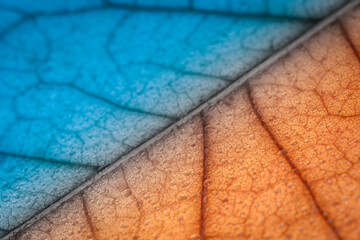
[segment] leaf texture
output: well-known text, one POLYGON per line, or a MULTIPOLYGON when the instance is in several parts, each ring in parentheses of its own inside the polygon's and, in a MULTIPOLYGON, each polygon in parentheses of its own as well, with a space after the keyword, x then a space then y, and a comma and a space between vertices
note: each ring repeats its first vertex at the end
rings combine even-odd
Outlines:
MULTIPOLYGON (((0 236, 15 228, 95 174, 188 113, 302 33, 320 19, 342 5, 345 1, 239 1, 53 1, 14 1, 0 0, 0 7, 0 100, 0 181, 0 236)), ((204 142, 209 145, 211 141, 203 136, 204 119, 211 118, 211 113, 207 114, 158 143, 141 156, 123 166, 105 182, 92 186, 93 192, 86 191, 55 211, 57 215, 47 217, 36 224, 39 232, 22 234, 40 239, 48 237, 63 239, 79 233, 78 239, 95 238, 113 239, 121 232, 120 239, 135 236, 158 236, 189 237, 210 236, 214 233, 205 233, 204 226, 211 223, 210 218, 205 221, 204 216, 210 207, 205 206, 203 179, 204 170, 203 153, 209 151, 208 164, 219 159, 211 160, 210 145, 204 150, 204 142), (119 197, 112 189, 107 201, 119 204, 115 210, 102 200, 112 185, 125 190, 119 197), (101 211, 116 215, 106 220, 110 224, 117 222, 114 229, 109 231, 101 211), (192 219, 190 224, 179 230, 176 218, 180 221, 192 219), (77 229, 67 228, 74 221, 77 229), (124 226, 124 232, 118 229, 119 224, 124 226), (152 204, 150 214, 146 206, 152 204), (119 219, 127 219, 123 225, 119 219)), ((357 105, 358 97, 356 90, 337 94, 324 87, 318 94, 322 96, 324 107, 331 114, 347 117, 356 116, 350 109, 357 105), (352 99, 342 103, 347 96, 352 99)), ((254 83, 250 83, 255 105, 261 109, 271 109, 266 104, 278 105, 254 83)), ((351 31, 358 22, 354 13, 338 27, 347 34, 345 40, 351 39, 354 48, 358 45, 356 32, 351 31)), ((337 67, 337 57, 328 60, 330 65, 323 66, 320 59, 314 78, 325 78, 325 71, 337 67)), ((326 225, 319 229, 319 234, 327 234, 326 225)), ((299 185, 298 195, 309 190, 299 185)), ((330 38, 337 34, 335 30, 328 30, 330 38)), ((274 96, 281 87, 269 90, 274 96)), ((313 200, 305 200, 298 204, 308 204, 313 200)), ((268 129, 280 127, 269 123, 268 129)), ((326 55, 319 43, 320 54, 326 55)), ((339 47, 345 46, 338 37, 339 47)), ((227 116, 230 112, 218 114, 227 116)))
POLYGON ((360 9, 359 7, 326 28, 262 73, 234 91, 215 105, 187 122, 101 178, 31 226, 18 233, 14 239, 173 239, 358 239, 360 235, 360 187, 359 183, 360 105, 360 80, 359 41, 357 27, 360 23, 360 9))

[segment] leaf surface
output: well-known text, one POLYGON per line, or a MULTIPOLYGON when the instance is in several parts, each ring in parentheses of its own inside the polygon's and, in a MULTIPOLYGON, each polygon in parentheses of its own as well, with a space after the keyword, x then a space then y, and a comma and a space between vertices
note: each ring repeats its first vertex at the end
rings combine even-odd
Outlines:
MULTIPOLYGON (((54 202, 104 167, 114 162, 195 108, 302 33, 320 19, 345 2, 336 0, 327 2, 291 1, 271 1, 265 5, 258 1, 244 3, 240 6, 235 2, 186 1, 150 1, 125 2, 75 1, 14 1, 0 0, 1 17, 0 32, 0 112, 0 163, 3 167, 0 173, 1 184, 0 213, 0 235, 11 230, 54 202)), ((82 200, 72 201, 77 206, 87 200, 85 195, 82 200)))
POLYGON ((121 239, 303 239, 358 239, 360 235, 360 205, 359 164, 360 149, 359 84, 360 63, 357 48, 357 35, 355 26, 359 25, 360 12, 358 7, 353 12, 330 25, 287 56, 281 59, 263 73, 237 89, 212 107, 162 138, 100 179, 39 221, 19 234, 17 239, 121 239), (67 216, 74 208, 78 211, 75 215, 67 216), (76 230, 80 223, 86 223, 81 230, 76 230), (59 222, 66 222, 68 227, 64 228, 59 222), (55 216, 60 217, 55 223, 51 221, 55 216))

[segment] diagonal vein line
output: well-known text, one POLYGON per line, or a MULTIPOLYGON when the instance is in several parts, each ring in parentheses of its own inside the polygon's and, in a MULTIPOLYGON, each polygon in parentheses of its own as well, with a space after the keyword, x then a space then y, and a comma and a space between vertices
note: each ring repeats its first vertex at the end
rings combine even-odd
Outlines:
POLYGON ((74 167, 85 168, 91 168, 94 170, 98 169, 98 167, 91 165, 89 165, 78 163, 65 162, 54 159, 49 159, 38 157, 32 157, 20 154, 13 153, 2 151, 0 151, 0 155, 13 157, 16 158, 20 158, 26 160, 31 160, 49 163, 56 164, 66 165, 74 167))
POLYGON ((338 20, 337 22, 340 27, 341 30, 345 38, 349 44, 351 48, 354 53, 354 54, 357 58, 360 64, 360 56, 356 48, 350 38, 348 32, 341 21, 342 20, 338 20))
POLYGON ((225 77, 221 77, 213 75, 196 72, 195 72, 184 70, 181 69, 173 66, 169 66, 151 61, 146 62, 142 63, 139 64, 150 65, 164 69, 172 70, 172 71, 180 73, 184 75, 201 77, 206 78, 210 78, 218 80, 225 82, 231 82, 232 80, 225 77))
POLYGON ((116 108, 124 110, 141 114, 153 116, 161 118, 169 119, 175 121, 176 119, 177 118, 167 115, 158 113, 150 112, 135 108, 129 107, 122 105, 116 103, 103 97, 89 92, 79 87, 72 84, 60 83, 53 83, 41 82, 42 85, 53 86, 61 86, 65 87, 72 88, 90 97, 94 98, 98 100, 106 103, 116 108))
POLYGON ((0 33, 0 40, 6 35, 10 32, 15 29, 28 20, 28 18, 26 17, 21 17, 21 18, 11 24, 2 31, 0 33))
POLYGON ((200 239, 203 240, 206 238, 205 231, 204 233, 206 214, 206 209, 207 195, 208 175, 208 156, 209 152, 208 145, 208 134, 206 129, 207 125, 206 120, 204 113, 201 113, 201 117, 203 132, 203 173, 202 180, 201 201, 201 207, 200 234, 200 239))
POLYGON ((264 121, 259 110, 256 105, 254 100, 252 96, 250 87, 248 83, 245 84, 249 101, 254 112, 262 126, 268 134, 287 162, 290 166, 292 170, 297 176, 300 180, 310 195, 311 198, 314 203, 315 207, 319 212, 324 220, 333 232, 337 238, 341 240, 342 239, 337 229, 326 215, 323 210, 319 205, 313 192, 310 186, 307 181, 303 178, 299 170, 291 159, 288 155, 286 149, 281 145, 272 132, 269 127, 264 121))
POLYGON ((78 91, 87 96, 98 100, 108 104, 115 108, 123 110, 140 114, 162 118, 168 119, 174 121, 178 119, 174 117, 169 115, 152 112, 147 111, 140 109, 130 107, 119 104, 113 101, 99 95, 91 93, 92 92, 87 91, 82 88, 77 86, 77 85, 70 83, 61 83, 47 82, 38 74, 40 73, 36 73, 36 75, 41 85, 46 86, 53 86, 66 87, 71 88, 78 91))
POLYGON ((84 212, 86 219, 86 221, 90 229, 90 230, 92 237, 93 240, 97 240, 95 233, 95 229, 92 223, 89 212, 88 213, 88 208, 86 200, 83 194, 80 194, 80 198, 82 203, 84 212))
POLYGON ((27 13, 15 8, 11 10, 22 13, 25 17, 34 18, 45 16, 61 16, 71 14, 84 13, 94 11, 112 9, 147 12, 155 12, 178 13, 182 13, 197 14, 221 16, 229 17, 246 18, 260 18, 264 19, 285 20, 309 22, 313 22, 319 19, 307 17, 309 18, 292 16, 276 14, 272 14, 244 13, 238 13, 227 11, 223 11, 200 9, 196 9, 190 6, 188 7, 178 7, 156 6, 138 6, 131 4, 112 3, 108 2, 103 5, 97 6, 87 7, 79 9, 73 10, 64 10, 49 12, 40 11, 31 13, 27 13))
POLYGON ((199 106, 177 121, 153 137, 139 145, 125 155, 121 157, 116 161, 101 169, 98 173, 88 180, 81 184, 75 189, 61 198, 52 205, 38 213, 32 218, 11 231, 11 232, 0 240, 9 240, 25 229, 28 226, 34 223, 39 219, 45 216, 54 209, 88 187, 94 182, 111 172, 125 162, 136 156, 140 152, 170 133, 175 129, 184 124, 191 119, 215 104, 239 87, 246 81, 258 75, 280 59, 289 53, 336 20, 339 17, 359 4, 360 0, 352 0, 316 24, 301 36, 291 42, 287 45, 259 63, 225 88, 208 98, 208 100, 204 102, 199 106))

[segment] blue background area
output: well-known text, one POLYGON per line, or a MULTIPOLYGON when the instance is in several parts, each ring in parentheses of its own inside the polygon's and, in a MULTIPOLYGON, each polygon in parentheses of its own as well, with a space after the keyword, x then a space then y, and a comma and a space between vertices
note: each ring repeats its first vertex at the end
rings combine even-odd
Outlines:
POLYGON ((339 0, 326 1, 282 0, 230 1, 216 0, 172 1, 154 0, 122 1, 54 0, 23 1, 15 0, 0 0, 0 192, 0 235, 17 226, 88 178, 100 168, 111 163, 190 111, 307 29, 314 21, 326 15, 344 2, 339 0))

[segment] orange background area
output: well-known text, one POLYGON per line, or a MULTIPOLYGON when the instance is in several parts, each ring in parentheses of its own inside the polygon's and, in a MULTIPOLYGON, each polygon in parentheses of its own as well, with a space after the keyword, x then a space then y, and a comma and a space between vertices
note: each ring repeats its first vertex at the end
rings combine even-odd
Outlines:
POLYGON ((360 60, 360 7, 344 18, 328 27, 260 75, 232 93, 212 108, 188 122, 142 152, 33 225, 22 232, 18 240, 39 239, 88 239, 105 240, 130 239, 360 239, 360 60))

